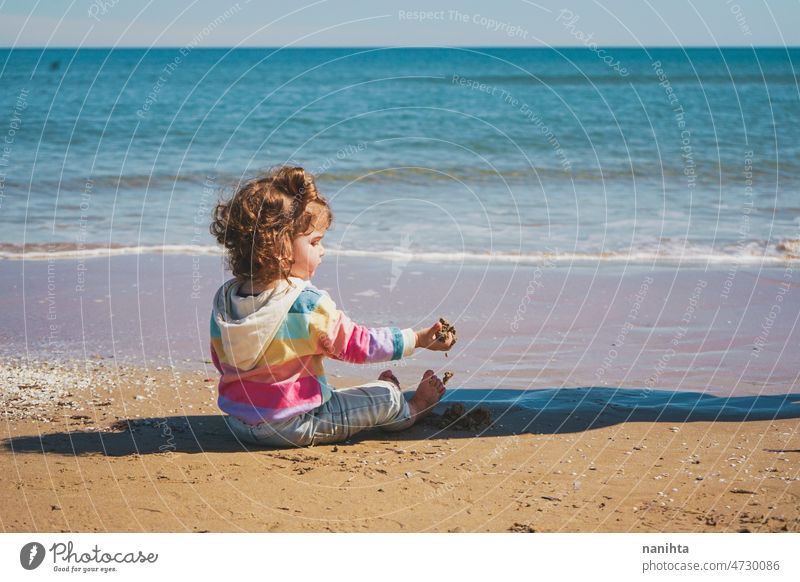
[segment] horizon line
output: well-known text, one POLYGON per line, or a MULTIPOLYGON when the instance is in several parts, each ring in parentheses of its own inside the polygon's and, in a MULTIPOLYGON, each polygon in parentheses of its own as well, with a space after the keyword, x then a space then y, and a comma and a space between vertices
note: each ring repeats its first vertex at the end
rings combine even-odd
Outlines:
MULTIPOLYGON (((224 50, 252 49, 261 50, 265 49, 280 50, 325 49, 451 49, 455 48, 510 49, 573 49, 596 50, 584 45, 534 45, 528 46, 514 45, 421 45, 323 45, 289 46, 248 45, 236 46, 226 45, 195 47, 191 50, 224 50)), ((597 45, 596 49, 724 49, 732 48, 741 49, 795 49, 800 48, 800 44, 796 45, 767 44, 757 45, 734 45, 722 44, 720 45, 597 45)), ((155 46, 137 45, 128 45, 116 46, 100 45, 82 46, 0 45, 0 49, 51 50, 64 50, 69 49, 88 50, 112 50, 127 49, 131 50, 154 49, 185 49, 187 45, 159 45, 155 46)))

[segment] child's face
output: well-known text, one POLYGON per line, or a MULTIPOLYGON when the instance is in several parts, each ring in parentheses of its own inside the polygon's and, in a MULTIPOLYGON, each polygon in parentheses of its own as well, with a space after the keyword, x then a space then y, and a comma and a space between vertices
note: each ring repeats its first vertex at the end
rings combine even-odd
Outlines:
POLYGON ((293 251, 294 263, 291 270, 291 275, 306 280, 310 280, 325 254, 325 250, 322 244, 322 239, 327 229, 318 230, 316 226, 310 234, 300 235, 293 240, 293 251))

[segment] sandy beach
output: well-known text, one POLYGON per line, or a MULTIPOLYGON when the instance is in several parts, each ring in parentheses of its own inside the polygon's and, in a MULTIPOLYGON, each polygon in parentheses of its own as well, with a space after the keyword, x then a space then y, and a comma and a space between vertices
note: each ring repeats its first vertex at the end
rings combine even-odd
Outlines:
MULTIPOLYGON (((800 166, 798 66, 798 3, 772 3, 766 12, 732 2, 704 3, 695 10, 594 2, 546 6, 525 2, 428 10, 322 2, 286 11, 273 3, 153 3, 144 8, 96 0, 89 3, 3 3, 0 152, 0 527, 12 532, 800 532, 800 166), (365 326, 428 329, 443 317, 458 329, 458 341, 447 354, 419 349, 408 359, 362 366, 326 360, 326 381, 339 388, 364 384, 390 367, 409 396, 427 369, 454 374, 432 416, 404 433, 363 433, 335 446, 274 450, 245 445, 231 435, 217 405, 217 374, 208 345, 212 297, 230 276, 221 253, 290 258, 284 237, 292 238, 293 272, 310 276, 354 322, 365 326), (282 165, 294 167, 292 180, 270 183, 286 196, 246 182, 282 165), (305 223, 314 190, 326 198, 334 219, 305 223), (461 429, 449 414, 455 405, 490 422, 461 429), (227 214, 217 203, 241 190, 246 200, 227 214)), ((299 361, 290 345, 306 333, 299 314, 286 327, 286 369, 299 361)), ((462 576, 427 546, 420 572, 462 576)), ((272 278, 272 270, 243 255, 236 272, 272 278)), ((286 403, 295 406, 317 388, 309 378, 286 403)), ((566 541, 566 559, 594 568, 566 541)), ((37 558, 30 535, 26 568, 37 558)), ((492 567, 501 554, 482 551, 492 567)), ((481 556, 457 565, 468 570, 481 556)))
POLYGON ((800 441, 796 419, 719 421, 638 420, 609 406, 596 415, 587 404, 588 418, 554 409, 530 422, 531 415, 505 407, 491 407, 495 425, 482 431, 440 430, 431 420, 400 434, 363 432, 348 443, 304 449, 262 449, 241 444, 228 431, 215 409, 215 382, 201 373, 167 369, 143 370, 99 360, 64 364, 5 361, 3 383, 16 382, 26 395, 4 395, 3 447, 0 456, 0 512, 4 532, 252 532, 339 531, 402 532, 800 532, 800 441))
POLYGON ((332 257, 315 278, 356 321, 373 325, 415 326, 444 314, 458 326, 459 342, 448 356, 423 351, 396 363, 358 367, 332 362, 326 369, 337 388, 361 384, 391 366, 407 392, 427 368, 455 372, 446 397, 429 420, 401 434, 361 433, 345 444, 304 449, 265 450, 239 443, 228 431, 216 407, 217 372, 208 360, 208 310, 212 293, 226 277, 219 257, 143 255, 106 258, 0 262, 4 343, 1 368, 3 431, 0 453, 0 522, 5 532, 367 531, 374 532, 761 532, 800 531, 800 396, 797 325, 800 299, 792 266, 689 267, 605 265, 546 265, 506 266, 411 263, 401 269, 387 261, 332 257), (454 402, 489 411, 494 423, 488 428, 461 430, 439 426, 439 417, 454 402))

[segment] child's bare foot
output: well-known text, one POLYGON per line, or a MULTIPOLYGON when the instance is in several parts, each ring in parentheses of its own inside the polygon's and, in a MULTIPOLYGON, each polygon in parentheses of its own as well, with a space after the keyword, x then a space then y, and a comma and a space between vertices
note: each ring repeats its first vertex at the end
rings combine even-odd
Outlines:
POLYGON ((442 381, 435 375, 433 370, 427 370, 424 374, 422 379, 414 395, 409 401, 409 407, 415 422, 423 418, 429 414, 442 397, 445 391, 445 387, 442 381))
POLYGON ((398 379, 390 369, 387 369, 379 375, 378 379, 380 380, 389 381, 395 384, 400 389, 400 384, 398 379))

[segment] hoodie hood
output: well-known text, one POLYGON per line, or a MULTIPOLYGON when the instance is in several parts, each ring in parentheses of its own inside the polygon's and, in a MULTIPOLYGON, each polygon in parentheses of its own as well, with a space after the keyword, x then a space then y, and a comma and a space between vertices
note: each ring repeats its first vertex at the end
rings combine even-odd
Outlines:
POLYGON ((242 371, 251 370, 272 341, 290 308, 309 282, 297 277, 289 277, 288 281, 283 279, 273 288, 255 296, 243 297, 239 296, 240 283, 235 279, 231 279, 221 286, 214 297, 213 306, 213 317, 220 331, 222 347, 229 363, 242 371))

